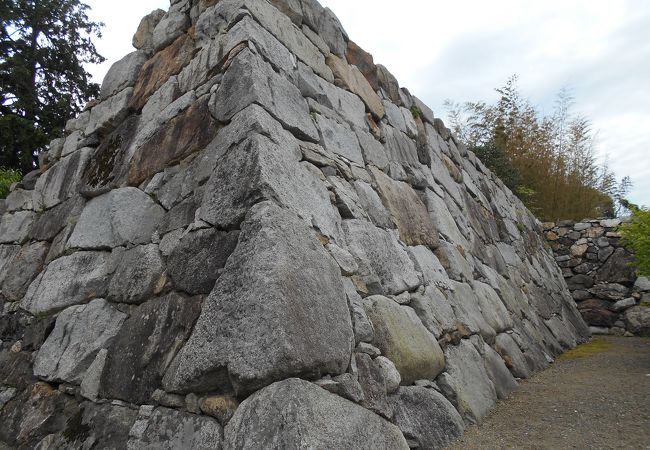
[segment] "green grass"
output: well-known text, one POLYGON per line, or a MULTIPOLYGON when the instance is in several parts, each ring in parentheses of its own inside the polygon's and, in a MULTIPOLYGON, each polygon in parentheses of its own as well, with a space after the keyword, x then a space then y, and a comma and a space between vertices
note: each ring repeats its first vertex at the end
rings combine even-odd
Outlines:
POLYGON ((562 360, 573 360, 592 356, 609 351, 612 347, 612 343, 609 342, 602 337, 594 337, 591 342, 581 345, 564 353, 559 359, 562 360))

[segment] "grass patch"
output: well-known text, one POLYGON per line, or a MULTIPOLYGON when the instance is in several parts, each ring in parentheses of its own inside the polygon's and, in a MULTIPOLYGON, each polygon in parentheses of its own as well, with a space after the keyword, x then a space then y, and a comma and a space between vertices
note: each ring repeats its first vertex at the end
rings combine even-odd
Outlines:
POLYGON ((606 340, 602 337, 594 337, 591 342, 581 345, 564 353, 560 358, 562 360, 573 360, 591 356, 608 351, 612 348, 612 343, 606 340))

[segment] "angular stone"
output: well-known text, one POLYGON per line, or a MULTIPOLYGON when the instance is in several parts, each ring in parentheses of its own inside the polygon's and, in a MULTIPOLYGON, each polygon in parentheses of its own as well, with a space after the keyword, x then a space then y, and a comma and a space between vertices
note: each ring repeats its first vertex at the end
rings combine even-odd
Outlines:
POLYGON ((621 300, 627 297, 629 293, 629 288, 617 283, 604 283, 602 284, 598 284, 592 287, 589 291, 591 294, 599 298, 607 300, 616 301, 621 300))
POLYGON ((621 300, 618 301, 612 305, 612 310, 616 312, 620 312, 632 307, 636 305, 636 299, 635 299, 631 297, 621 300))
POLYGON ((166 12, 161 9, 158 9, 153 11, 142 19, 134 36, 133 35, 132 43, 133 47, 139 50, 143 50, 147 52, 153 52, 153 31, 158 23, 161 21, 166 12))
POLYGON ((30 285, 26 295, 20 306, 35 315, 50 314, 72 305, 84 303, 93 298, 106 297, 110 274, 114 271, 110 253, 100 252, 77 252, 68 256, 64 256, 51 262, 46 268, 30 285))
POLYGON ((398 370, 404 384, 410 384, 416 380, 425 379, 433 380, 444 369, 445 363, 442 351, 438 343, 422 324, 413 310, 406 306, 402 306, 385 297, 374 296, 364 299, 364 307, 373 325, 375 332, 373 344, 381 349, 383 355, 390 359, 398 370))
POLYGON ((8 259, 7 264, 0 264, 3 269, 0 273, 0 294, 6 298, 6 300, 15 302, 21 300, 27 292, 29 286, 34 279, 42 270, 43 266, 49 247, 48 243, 38 242, 24 245, 12 258, 8 259))
POLYGON ((157 53, 143 65, 139 73, 137 82, 134 87, 133 94, 131 98, 130 105, 134 110, 141 110, 151 95, 159 89, 170 77, 179 73, 191 60, 195 52, 193 39, 188 34, 183 34, 170 45, 163 50, 157 53))
POLYGON ((401 247, 394 234, 377 228, 368 222, 356 220, 345 220, 343 226, 348 244, 348 249, 357 260, 360 275, 371 290, 371 293, 384 293, 390 295, 395 295, 412 290, 420 285, 420 281, 413 264, 405 250, 401 247))
POLYGON ((323 374, 341 374, 347 369, 354 340, 346 298, 338 267, 304 223, 289 211, 267 202, 254 206, 243 224, 238 246, 229 259, 223 272, 205 305, 191 338, 175 359, 165 376, 164 384, 167 391, 180 392, 233 391, 241 396, 281 379, 298 374, 304 377, 318 378, 323 374))
POLYGON ((650 337, 650 309, 646 306, 636 306, 627 310, 623 316, 627 330, 632 333, 639 336, 650 337))
POLYGON ((514 339, 508 333, 502 333, 497 335, 495 341, 495 349, 503 359, 507 367, 515 377, 524 379, 530 377, 531 373, 530 368, 524 355, 514 339))
POLYGON ((348 160, 364 166, 364 161, 357 137, 355 133, 348 126, 327 118, 321 115, 316 115, 316 122, 319 129, 321 137, 321 143, 325 149, 335 154, 342 156, 348 160))
POLYGON ((153 299, 138 307, 124 323, 116 339, 108 349, 108 355, 101 379, 99 392, 102 397, 119 399, 138 404, 150 402, 152 393, 160 386, 163 375, 172 359, 189 336, 200 312, 202 302, 197 298, 185 298, 173 292, 165 297, 153 299))
POLYGON ((415 386, 403 387, 393 396, 388 399, 394 411, 394 421, 408 439, 417 444, 416 448, 427 449, 440 449, 444 448, 463 434, 465 426, 461 417, 451 403, 441 394, 433 389, 415 386))
POLYGON ((94 360, 100 349, 105 348, 111 340, 118 332, 127 315, 119 311, 102 299, 96 299, 85 305, 73 306, 63 311, 58 317, 53 331, 43 345, 37 355, 34 365, 34 374, 49 381, 62 381, 79 384, 83 378, 85 372, 94 360))
POLYGON ((205 229, 189 233, 183 237, 168 258, 168 272, 176 288, 191 294, 210 294, 228 258, 234 250, 237 244, 239 234, 237 231, 231 232, 224 232, 213 229, 205 229))
POLYGON ((636 280, 636 276, 634 264, 634 256, 628 251, 625 248, 619 247, 614 252, 596 273, 596 279, 601 282, 616 283, 628 286, 632 286, 636 280))
POLYGON ((424 246, 417 246, 415 247, 409 247, 408 250, 409 254, 414 262, 416 270, 422 274, 423 280, 426 286, 432 285, 444 288, 448 286, 449 278, 444 268, 436 256, 430 249, 424 246))
POLYGON ((495 388, 490 380, 481 357, 474 347, 468 340, 462 339, 458 346, 449 346, 445 349, 446 365, 446 371, 438 378, 437 382, 444 394, 456 408, 467 424, 480 423, 495 403, 497 399, 495 388))
POLYGON ((50 168, 38 179, 34 192, 33 203, 36 210, 48 209, 53 207, 75 194, 78 188, 80 178, 84 170, 90 154, 90 150, 81 150, 63 158, 50 168))
POLYGON ((177 163, 186 157, 205 148, 212 140, 217 132, 217 126, 208 109, 208 98, 200 100, 162 126, 144 143, 139 147, 130 162, 129 179, 130 184, 137 185, 146 179, 167 167, 177 163))
POLYGON ((471 285, 477 295, 479 307, 483 316, 488 324, 492 328, 498 333, 511 329, 513 325, 512 319, 508 311, 498 295, 492 287, 487 284, 477 281, 472 281, 471 285))
POLYGON ((124 187, 113 191, 91 200, 84 209, 68 243, 69 247, 91 249, 112 248, 128 244, 145 244, 151 242, 151 238, 164 214, 164 210, 139 189, 131 187, 124 187))
POLYGON ((247 212, 254 204, 267 199, 275 199, 283 205, 290 208, 318 227, 323 234, 331 236, 339 235, 339 227, 337 214, 331 203, 329 194, 321 182, 302 165, 298 163, 289 145, 281 146, 260 135, 253 134, 227 153, 218 162, 216 168, 207 184, 201 208, 201 219, 222 229, 233 229, 239 225, 247 212))
POLYGON ((157 408, 149 415, 140 415, 130 431, 126 448, 129 450, 158 449, 178 450, 182 449, 205 450, 222 450, 223 430, 217 421, 211 418, 164 408, 157 408))
POLYGON ((609 219, 601 220, 600 223, 601 226, 607 228, 613 228, 618 226, 621 224, 621 220, 616 218, 614 219, 609 219))
POLYGON ((159 50, 167 46, 184 33, 186 29, 190 27, 190 18, 183 12, 177 10, 172 6, 169 11, 160 21, 153 30, 152 38, 153 50, 159 50))
POLYGON ((348 278, 344 278, 343 281, 344 287, 348 301, 348 304, 351 311, 355 338, 355 344, 359 344, 361 342, 372 342, 374 335, 374 329, 368 318, 362 303, 362 298, 357 292, 352 281, 348 278))
POLYGON ((364 102, 371 113, 378 119, 384 118, 385 112, 384 106, 381 100, 370 85, 359 69, 355 66, 351 66, 335 55, 332 54, 327 57, 326 61, 336 79, 340 80, 350 91, 358 95, 364 102))
POLYGON ((363 395, 360 405, 388 419, 392 418, 392 409, 389 405, 387 399, 387 389, 384 374, 379 365, 375 364, 371 357, 366 354, 357 353, 355 356, 358 376, 363 395))
POLYGON ((290 19, 266 2, 261 2, 254 0, 244 0, 245 6, 259 23, 272 34, 303 62, 314 70, 319 75, 329 81, 333 79, 330 68, 326 65, 324 56, 318 49, 297 27, 292 24, 290 19))
POLYGON ((437 287, 433 286, 427 286, 423 292, 419 291, 415 293, 411 294, 411 300, 409 305, 416 313, 429 332, 438 339, 441 338, 444 333, 452 331, 457 327, 457 320, 453 310, 452 305, 437 287))
POLYGON ((387 358, 383 356, 379 356, 373 360, 375 365, 379 366, 384 378, 386 391, 389 395, 395 392, 399 389, 401 382, 401 376, 399 372, 392 361, 387 358))
POLYGON ((425 245, 432 249, 438 248, 439 243, 438 232, 425 206, 412 188, 406 183, 395 181, 390 178, 380 171, 371 167, 370 171, 378 188, 379 193, 398 228, 401 240, 410 246, 425 245))
POLYGON ((45 211, 39 215, 31 229, 29 235, 30 239, 42 241, 51 241, 67 226, 76 221, 84 205, 84 200, 77 196, 71 198, 59 205, 45 211))
POLYGON ((214 95, 210 107, 213 114, 220 121, 227 122, 236 114, 248 106, 254 103, 261 105, 277 120, 297 136, 314 142, 319 140, 318 132, 309 114, 309 107, 297 88, 274 71, 271 66, 249 50, 245 50, 238 54, 227 71, 219 88, 214 95))
POLYGON ((650 278, 646 277, 638 277, 635 282, 634 287, 637 291, 644 292, 646 292, 650 291, 650 278))
POLYGON ((388 169, 389 164, 388 156, 382 144, 371 135, 371 134, 361 130, 356 130, 357 135, 362 151, 365 160, 368 165, 373 165, 382 170, 388 169))
POLYGON ((137 51, 129 54, 120 60, 113 64, 104 78, 101 89, 100 98, 103 100, 121 91, 126 88, 134 86, 139 72, 142 67, 148 58, 146 53, 142 51, 137 51))
POLYGON ((501 356, 491 347, 485 343, 481 343, 483 351, 479 350, 483 357, 485 362, 485 366, 487 373, 495 388, 495 391, 499 399, 505 399, 509 397, 510 393, 514 391, 518 386, 517 382, 509 370, 501 356))
POLYGON ((243 402, 225 429, 225 450, 240 450, 266 448, 329 448, 408 449, 408 445, 398 428, 370 411, 325 390, 315 385, 299 379, 290 379, 274 384, 256 393, 243 402))
POLYGON ((469 284, 451 281, 450 285, 453 290, 447 293, 447 297, 452 306, 454 312, 458 322, 467 328, 472 333, 479 333, 486 342, 492 342, 496 335, 495 331, 486 320, 481 311, 479 300, 476 293, 469 284))
POLYGON ((384 206, 377 192, 373 189, 371 185, 365 182, 356 180, 354 183, 354 187, 358 197, 360 204, 370 219, 376 226, 387 229, 392 229, 396 227, 390 215, 384 206))
POLYGON ((120 303, 139 304, 161 291, 167 278, 163 275, 165 268, 157 245, 151 243, 150 245, 138 246, 124 252, 116 261, 116 268, 109 285, 107 299, 113 302, 120 303))

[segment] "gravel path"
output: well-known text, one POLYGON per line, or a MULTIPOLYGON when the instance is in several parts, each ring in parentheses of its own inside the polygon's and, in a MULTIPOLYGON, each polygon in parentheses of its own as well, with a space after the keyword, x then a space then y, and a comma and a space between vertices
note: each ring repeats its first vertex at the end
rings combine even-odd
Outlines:
POLYGON ((551 368, 521 383, 519 388, 508 400, 500 402, 480 426, 469 427, 463 437, 449 449, 455 450, 480 449, 650 449, 650 339, 602 337, 561 357, 551 368))

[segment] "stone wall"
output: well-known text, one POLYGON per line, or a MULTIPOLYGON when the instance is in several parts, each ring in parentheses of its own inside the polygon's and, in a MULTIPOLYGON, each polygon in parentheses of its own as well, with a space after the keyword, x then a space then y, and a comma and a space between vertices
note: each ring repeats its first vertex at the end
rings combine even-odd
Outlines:
POLYGON ((637 277, 636 270, 633 265, 634 255, 621 244, 619 228, 621 219, 601 219, 599 220, 584 220, 580 222, 567 221, 543 224, 546 237, 554 252, 556 259, 580 312, 594 334, 635 335, 650 335, 650 279, 643 277, 637 277))
POLYGON ((54 141, 42 159, 42 170, 29 175, 7 198, 0 224, 0 442, 19 448, 318 448, 440 448, 461 434, 466 423, 478 423, 495 403, 515 389, 518 380, 548 366, 556 356, 590 337, 551 253, 545 248, 540 224, 521 202, 470 152, 458 142, 427 106, 400 86, 389 71, 351 41, 332 12, 312 0, 173 0, 169 12, 156 11, 143 20, 133 41, 137 50, 114 65, 103 82, 100 98, 66 126, 66 138, 54 141))

